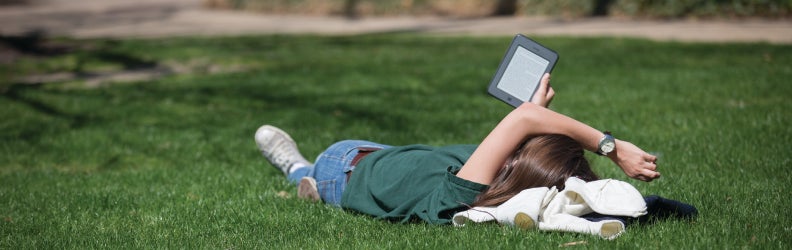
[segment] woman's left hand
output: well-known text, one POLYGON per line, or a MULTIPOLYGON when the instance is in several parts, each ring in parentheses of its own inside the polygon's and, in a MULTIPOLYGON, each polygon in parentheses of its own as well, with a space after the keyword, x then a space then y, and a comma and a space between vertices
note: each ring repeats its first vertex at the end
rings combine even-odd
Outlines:
POLYGON ((658 157, 647 153, 630 142, 620 140, 616 140, 616 149, 607 156, 625 172, 625 174, 632 178, 648 182, 660 177, 660 173, 656 171, 657 167, 656 162, 658 157))
POLYGON ((540 106, 547 108, 552 100, 554 96, 554 91, 550 85, 550 73, 545 73, 541 79, 540 84, 537 90, 531 100, 531 102, 540 106))

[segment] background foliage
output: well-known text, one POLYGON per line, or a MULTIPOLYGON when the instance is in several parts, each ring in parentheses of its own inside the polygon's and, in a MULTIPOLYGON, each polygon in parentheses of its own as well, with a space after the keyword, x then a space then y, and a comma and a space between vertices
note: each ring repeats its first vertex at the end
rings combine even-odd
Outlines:
POLYGON ((206 5, 210 7, 240 9, 276 13, 307 14, 383 15, 439 15, 462 16, 482 16, 496 13, 511 15, 537 15, 573 18, 597 15, 606 15, 636 18, 747 18, 751 17, 770 18, 789 18, 792 14, 792 0, 502 0, 496 1, 484 0, 317 0, 206 0, 206 5), (505 5, 514 10, 511 12, 501 12, 495 10, 505 5))

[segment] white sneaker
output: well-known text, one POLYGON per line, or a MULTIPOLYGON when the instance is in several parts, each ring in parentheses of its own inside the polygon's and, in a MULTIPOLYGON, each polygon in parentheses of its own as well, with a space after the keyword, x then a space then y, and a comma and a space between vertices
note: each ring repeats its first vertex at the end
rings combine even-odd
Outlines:
POLYGON ((288 176, 291 167, 298 163, 306 165, 312 164, 306 160, 300 153, 294 140, 285 132, 273 126, 267 125, 263 125, 255 132, 255 140, 260 151, 265 158, 274 166, 288 176))

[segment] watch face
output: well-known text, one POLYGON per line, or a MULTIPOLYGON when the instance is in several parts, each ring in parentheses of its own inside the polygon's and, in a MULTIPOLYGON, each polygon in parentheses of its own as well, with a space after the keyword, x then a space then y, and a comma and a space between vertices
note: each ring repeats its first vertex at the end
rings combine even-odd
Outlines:
POLYGON ((608 153, 612 151, 615 147, 615 143, 611 141, 610 141, 603 144, 601 150, 606 153, 608 153))

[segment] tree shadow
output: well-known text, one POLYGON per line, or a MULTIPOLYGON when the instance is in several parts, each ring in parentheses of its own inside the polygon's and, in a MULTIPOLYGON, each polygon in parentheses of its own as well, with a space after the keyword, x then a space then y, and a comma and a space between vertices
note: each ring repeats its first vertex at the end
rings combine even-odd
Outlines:
MULTIPOLYGON (((17 58, 4 58, 11 63, 23 57, 45 59, 69 55, 73 55, 78 60, 73 67, 61 69, 56 74, 64 74, 68 76, 62 79, 50 80, 53 78, 42 77, 43 80, 24 80, 20 78, 12 78, 7 81, 0 81, 0 98, 22 105, 42 114, 67 120, 68 128, 78 128, 84 126, 88 121, 88 115, 84 114, 66 112, 55 104, 51 104, 42 99, 26 94, 31 91, 40 92, 48 92, 43 87, 47 85, 59 84, 65 80, 90 80, 103 74, 86 69, 85 65, 92 62, 117 66, 121 72, 146 70, 163 71, 158 62, 141 58, 130 54, 110 49, 118 43, 111 40, 104 41, 97 45, 90 41, 82 41, 78 44, 66 42, 58 42, 46 37, 42 32, 31 32, 24 35, 16 36, 0 36, 0 53, 17 58)), ((26 132, 21 137, 26 138, 32 138, 36 136, 34 132, 26 132)), ((38 79, 34 77, 26 79, 38 79)))
POLYGON ((129 69, 154 66, 156 62, 149 61, 109 49, 119 44, 117 40, 104 40, 100 42, 82 41, 78 44, 65 42, 58 42, 48 37, 44 31, 40 30, 34 30, 21 35, 4 35, 0 34, 0 49, 5 53, 12 53, 24 56, 47 57, 54 57, 64 55, 70 53, 85 53, 87 57, 91 59, 121 64, 125 69, 129 69))
MULTIPOLYGON (((56 56, 64 54, 72 50, 70 47, 50 42, 45 36, 44 32, 40 30, 34 30, 22 35, 12 36, 0 35, 0 52, 6 56, 11 55, 24 56, 22 55, 35 56, 56 56)), ((14 57, 10 58, 4 58, 0 63, 7 61, 12 64, 14 57)))
MULTIPOLYGON (((89 115, 78 113, 70 113, 58 108, 57 105, 53 105, 29 96, 24 93, 31 90, 40 91, 41 85, 31 85, 17 84, 11 86, 4 91, 0 97, 9 101, 14 102, 31 109, 41 114, 60 119, 65 120, 68 128, 73 129, 85 126, 89 120, 89 115)), ((13 139, 32 140, 44 136, 41 132, 42 126, 36 126, 33 124, 27 124, 16 134, 12 134, 0 133, 0 138, 13 139)))
POLYGON ((42 72, 25 75, 15 75, 7 81, 0 81, 0 93, 4 93, 16 85, 30 85, 53 84, 64 81, 73 81, 90 80, 95 77, 107 74, 109 72, 95 72, 86 65, 93 64, 110 65, 116 68, 115 73, 122 73, 128 71, 152 70, 161 73, 162 67, 157 61, 140 58, 129 53, 111 49, 119 43, 113 40, 93 41, 67 42, 59 42, 48 38, 41 32, 31 32, 20 36, 0 36, 0 64, 12 64, 23 58, 44 59, 66 56, 71 56, 75 59, 74 63, 57 69, 53 72, 42 72))

